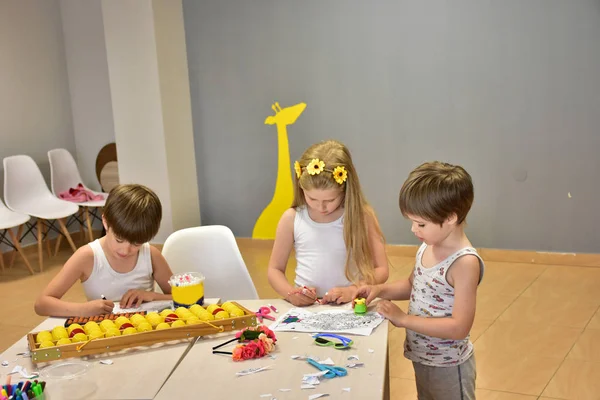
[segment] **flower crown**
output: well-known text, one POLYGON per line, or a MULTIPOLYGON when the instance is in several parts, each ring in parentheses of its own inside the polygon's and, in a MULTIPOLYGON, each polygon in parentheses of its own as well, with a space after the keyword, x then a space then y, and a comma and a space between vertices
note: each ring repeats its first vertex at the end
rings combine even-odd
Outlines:
POLYGON ((325 169, 325 163, 317 158, 312 159, 310 163, 302 168, 298 161, 295 161, 294 166, 295 171, 298 179, 301 177, 303 169, 307 171, 309 175, 317 175, 324 171, 332 173, 334 180, 340 185, 346 182, 348 173, 344 166, 336 166, 333 170, 325 169))
POLYGON ((262 325, 255 327, 249 327, 244 329, 236 334, 236 337, 217 346, 213 347, 213 354, 227 354, 232 355, 233 361, 241 361, 256 358, 260 358, 268 354, 274 350, 275 343, 277 340, 273 331, 264 325, 262 325), (234 341, 241 342, 239 343, 248 342, 245 344, 240 344, 236 345, 232 352, 227 352, 215 350, 234 341))

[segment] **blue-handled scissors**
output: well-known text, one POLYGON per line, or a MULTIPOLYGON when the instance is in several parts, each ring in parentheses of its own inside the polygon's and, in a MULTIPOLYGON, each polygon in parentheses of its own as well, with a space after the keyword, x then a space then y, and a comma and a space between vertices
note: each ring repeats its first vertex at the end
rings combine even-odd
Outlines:
POLYGON ((324 375, 325 378, 333 378, 337 376, 341 377, 347 375, 347 371, 345 368, 341 367, 325 365, 317 362, 311 358, 307 358, 308 363, 314 366, 322 371, 328 371, 324 375))

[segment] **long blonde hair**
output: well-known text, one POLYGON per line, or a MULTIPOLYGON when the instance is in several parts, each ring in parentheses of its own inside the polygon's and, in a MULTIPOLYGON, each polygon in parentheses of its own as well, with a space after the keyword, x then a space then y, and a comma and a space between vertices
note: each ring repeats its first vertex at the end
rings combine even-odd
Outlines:
POLYGON ((335 189, 341 190, 344 194, 344 213, 343 217, 344 225, 343 235, 347 251, 345 270, 346 279, 356 284, 361 278, 369 284, 375 283, 374 272, 375 264, 372 250, 369 241, 367 217, 372 216, 379 236, 384 239, 373 210, 367 202, 362 192, 357 174, 349 151, 346 146, 336 140, 329 140, 312 145, 305 151, 295 165, 296 173, 294 201, 292 207, 307 207, 303 190, 322 189, 320 190, 335 189), (318 174, 309 175, 307 168, 315 158, 325 163, 323 170, 318 174), (335 179, 333 173, 336 167, 343 167, 347 173, 347 179, 340 184, 335 179), (358 272, 358 276, 353 275, 350 269, 351 259, 355 262, 358 272))

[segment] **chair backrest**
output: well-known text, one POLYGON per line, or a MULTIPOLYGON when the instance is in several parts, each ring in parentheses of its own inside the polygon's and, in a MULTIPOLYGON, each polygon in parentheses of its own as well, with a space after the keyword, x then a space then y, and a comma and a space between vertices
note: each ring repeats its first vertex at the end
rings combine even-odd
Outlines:
POLYGON ((198 271, 205 276, 205 297, 211 298, 220 297, 223 301, 230 300, 258 299, 258 295, 231 230, 224 226, 215 225, 182 229, 171 234, 164 243, 162 253, 174 273, 198 271))
POLYGON ((4 172, 4 196, 6 205, 13 210, 19 210, 19 205, 28 203, 35 199, 52 196, 49 190, 39 168, 33 159, 26 155, 18 155, 3 158, 4 172))
POLYGON ((51 188, 54 195, 58 197, 60 193, 67 191, 71 188, 75 188, 79 183, 83 184, 77 164, 69 151, 62 148, 49 150, 48 155, 51 173, 51 188))

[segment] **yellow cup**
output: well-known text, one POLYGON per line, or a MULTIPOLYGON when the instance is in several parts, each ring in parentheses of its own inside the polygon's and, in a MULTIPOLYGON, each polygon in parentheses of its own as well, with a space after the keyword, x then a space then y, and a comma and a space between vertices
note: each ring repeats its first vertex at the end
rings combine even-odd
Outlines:
POLYGON ((202 305, 204 301, 204 283, 205 277, 201 274, 197 272, 187 272, 173 275, 170 279, 169 282, 171 286, 171 292, 175 307, 183 306, 184 307, 188 307, 194 304, 202 305))

